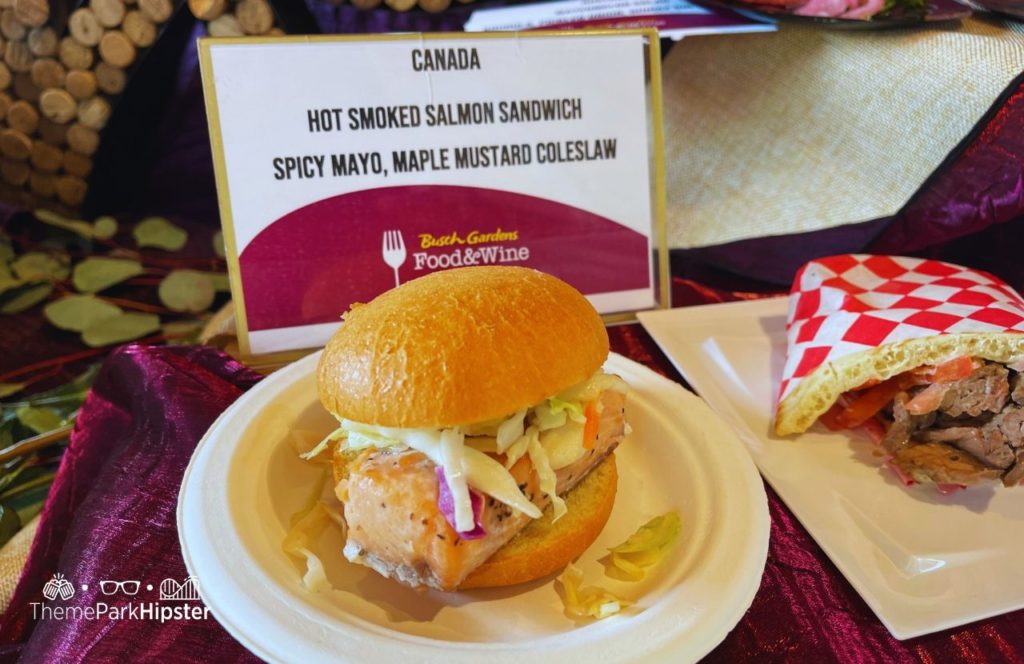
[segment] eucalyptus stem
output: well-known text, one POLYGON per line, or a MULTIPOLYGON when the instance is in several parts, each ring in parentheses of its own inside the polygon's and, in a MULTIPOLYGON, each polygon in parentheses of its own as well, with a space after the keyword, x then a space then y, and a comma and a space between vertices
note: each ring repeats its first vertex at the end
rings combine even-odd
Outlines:
POLYGON ((5 448, 0 451, 0 463, 34 452, 64 440, 68 438, 74 424, 68 424, 54 430, 28 438, 24 439, 5 448))
POLYGON ((0 494, 0 501, 9 499, 27 491, 52 483, 57 472, 52 472, 39 476, 21 484, 16 485, 0 494))

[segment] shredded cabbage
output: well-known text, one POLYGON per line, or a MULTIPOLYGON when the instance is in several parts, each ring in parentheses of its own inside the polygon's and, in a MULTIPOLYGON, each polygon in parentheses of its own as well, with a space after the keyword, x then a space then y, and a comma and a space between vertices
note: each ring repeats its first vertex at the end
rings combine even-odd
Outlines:
POLYGON ((282 549, 286 554, 304 559, 306 567, 302 580, 305 587, 311 591, 318 592, 329 586, 322 561, 311 549, 312 545, 333 519, 328 508, 318 499, 323 492, 327 474, 323 474, 306 506, 292 517, 292 524, 282 543, 282 549))
POLYGON ((460 430, 452 429, 446 429, 441 432, 441 450, 443 462, 444 475, 453 503, 455 523, 455 531, 460 532, 468 532, 473 530, 476 526, 463 464, 464 437, 460 430))
POLYGON ((556 476, 552 468, 546 453, 540 443, 538 438, 535 436, 530 439, 529 448, 530 459, 538 475, 540 489, 551 499, 553 510, 552 524, 567 513, 565 502, 556 492, 556 476))
POLYGON ((537 436, 537 429, 531 426, 519 439, 506 450, 506 456, 505 467, 510 470, 528 450, 531 439, 537 436))
POLYGON ((641 581, 649 569, 660 562, 675 543, 681 530, 680 515, 674 511, 654 518, 643 525, 623 543, 610 549, 612 566, 632 581, 641 581))
POLYGON ((570 420, 580 423, 585 423, 586 419, 583 406, 579 401, 564 400, 557 397, 552 397, 547 400, 548 406, 553 414, 565 413, 570 420))
POLYGON ((523 436, 525 419, 528 409, 524 408, 500 424, 497 429, 496 440, 497 449, 499 453, 504 453, 509 447, 523 436))
POLYGON ((339 427, 339 428, 327 435, 315 446, 306 452, 299 455, 303 460, 311 460, 326 450, 330 442, 344 438, 348 436, 348 432, 339 427))
POLYGON ((537 405, 533 410, 534 420, 534 425, 542 432, 564 426, 568 420, 566 413, 564 409, 557 412, 553 410, 548 400, 544 400, 541 404, 537 405))
POLYGON ((585 455, 586 451, 583 445, 584 425, 576 422, 570 422, 562 427, 542 432, 540 436, 540 442, 548 456, 552 468, 559 469, 575 463, 585 455))
POLYGON ((602 619, 618 613, 624 608, 631 606, 632 602, 619 597, 605 589, 597 586, 582 587, 583 577, 582 571, 570 563, 558 579, 563 587, 563 602, 566 614, 573 618, 587 618, 602 619))
POLYGON ((501 502, 520 511, 532 518, 539 518, 542 514, 540 510, 522 494, 515 480, 501 464, 491 457, 468 446, 464 451, 464 466, 469 484, 479 489, 483 492, 501 502))

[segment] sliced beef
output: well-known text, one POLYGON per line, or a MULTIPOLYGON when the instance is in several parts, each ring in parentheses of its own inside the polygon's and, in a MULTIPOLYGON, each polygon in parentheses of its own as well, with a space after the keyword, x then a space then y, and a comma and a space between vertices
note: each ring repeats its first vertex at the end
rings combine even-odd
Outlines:
POLYGON ((1003 469, 1009 468, 1015 461, 1015 455, 1007 445, 1005 438, 998 428, 986 425, 985 427, 953 427, 942 429, 932 429, 921 432, 917 437, 920 441, 932 443, 946 443, 958 448, 990 466, 1003 469))
POLYGON ((1024 405, 1024 374, 1020 373, 1015 373, 1010 380, 1010 396, 1014 403, 1018 405, 1024 405))
POLYGON ((892 453, 908 444, 915 432, 931 425, 935 418, 934 413, 918 416, 910 415, 905 408, 910 396, 905 392, 899 392, 894 399, 892 409, 893 422, 888 429, 882 443, 883 447, 892 453))
POLYGON ((985 426, 989 428, 993 428, 999 431, 1005 439, 1005 443, 1016 449, 1024 447, 1024 408, 1020 408, 1010 405, 1001 412, 993 417, 985 426))
POLYGON ((1024 480, 1024 450, 1016 450, 1016 464, 1007 472, 1003 475, 1002 480, 1004 486, 1008 487, 1015 486, 1024 480))
POLYGON ((1004 366, 993 363, 987 363, 966 378, 949 384, 949 389, 943 397, 940 409, 943 413, 955 417, 965 416, 978 417, 985 413, 999 413, 1009 398, 1009 372, 1004 366))
POLYGON ((969 454, 945 444, 925 442, 904 447, 894 453, 891 462, 916 481, 923 483, 947 483, 968 485, 999 478, 1002 474, 1001 470, 988 467, 969 454))

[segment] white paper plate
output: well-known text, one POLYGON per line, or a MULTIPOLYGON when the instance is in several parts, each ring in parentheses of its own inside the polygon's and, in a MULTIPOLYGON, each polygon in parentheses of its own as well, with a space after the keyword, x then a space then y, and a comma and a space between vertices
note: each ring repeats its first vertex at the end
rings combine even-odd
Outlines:
POLYGON ((906 488, 883 465, 872 442, 846 432, 830 432, 819 425, 803 435, 780 440, 771 433, 775 399, 785 358, 787 299, 778 299, 704 306, 640 314, 641 322, 690 383, 746 442, 761 472, 834 563, 896 638, 907 639, 1024 607, 1024 574, 1020 573, 1024 538, 1024 488, 975 487, 944 497, 926 485, 906 488))
POLYGON ((297 459, 287 439, 293 427, 330 431, 332 421, 317 402, 314 377, 315 355, 274 373, 249 392, 220 417, 200 443, 185 474, 178 505, 178 527, 186 566, 198 579, 203 600, 222 625, 252 652, 269 661, 477 662, 541 662, 682 661, 698 659, 719 643, 741 618, 759 586, 767 552, 769 521, 763 485, 744 447, 726 425, 694 394, 623 357, 611 356, 607 366, 632 384, 626 412, 634 431, 617 451, 620 477, 617 500, 607 528, 581 559, 586 585, 598 584, 637 600, 637 610, 593 623, 577 624, 565 617, 552 578, 513 588, 455 593, 415 592, 342 559, 340 534, 332 531, 317 546, 335 590, 313 595, 300 586, 300 564, 280 550, 290 516, 300 509, 321 471, 297 459), (640 584, 621 583, 604 576, 599 558, 651 517, 673 509, 679 510, 684 530, 673 556, 640 584))

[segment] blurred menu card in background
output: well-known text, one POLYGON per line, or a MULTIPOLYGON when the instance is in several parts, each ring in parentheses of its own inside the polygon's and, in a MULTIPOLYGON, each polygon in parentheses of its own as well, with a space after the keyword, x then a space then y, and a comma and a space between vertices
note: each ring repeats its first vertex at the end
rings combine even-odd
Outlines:
POLYGON ((683 0, 560 0, 553 2, 541 2, 474 11, 465 25, 466 32, 503 31, 523 31, 539 29, 622 28, 653 28, 658 30, 661 37, 678 40, 688 35, 717 34, 752 32, 770 32, 776 29, 775 24, 756 21, 726 9, 707 9, 683 0))
POLYGON ((527 266, 550 273, 580 289, 601 313, 615 319, 667 303, 661 122, 659 41, 653 30, 561 34, 411 35, 349 38, 205 39, 200 42, 201 61, 240 346, 247 356, 321 347, 339 326, 342 312, 397 285, 438 270, 477 265, 527 266))

